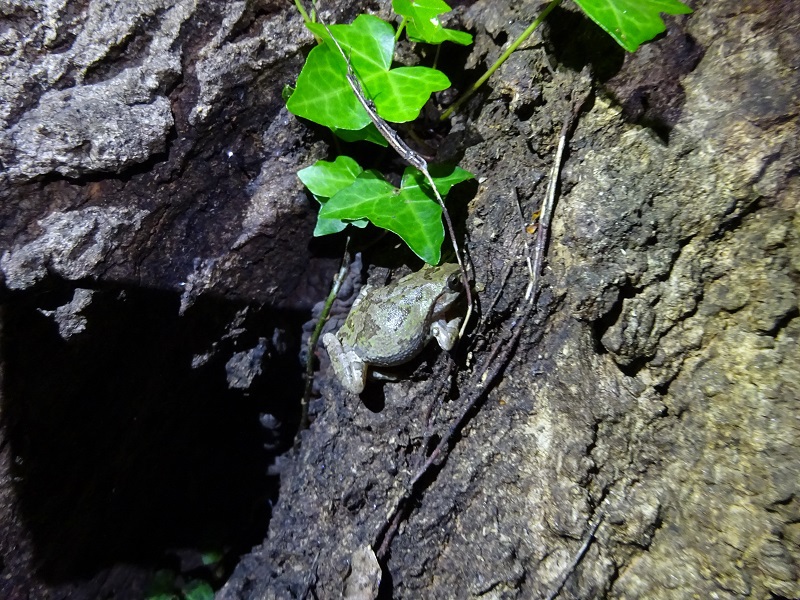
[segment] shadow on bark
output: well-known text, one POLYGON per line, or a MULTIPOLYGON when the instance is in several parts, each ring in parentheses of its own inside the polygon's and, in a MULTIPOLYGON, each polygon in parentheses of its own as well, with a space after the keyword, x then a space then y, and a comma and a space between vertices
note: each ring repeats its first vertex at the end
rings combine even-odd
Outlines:
POLYGON ((225 366, 232 354, 273 339, 273 331, 301 318, 298 314, 278 314, 253 307, 245 313, 245 329, 230 326, 245 306, 212 299, 202 299, 179 318, 177 294, 135 288, 99 290, 83 314, 88 324, 85 330, 63 340, 53 319, 40 311, 65 304, 74 290, 62 284, 61 288, 11 295, 5 304, 3 346, 5 369, 2 410, 6 442, 10 450, 18 514, 32 540, 38 575, 52 584, 90 575, 119 562, 164 566, 165 556, 183 549, 225 552, 233 560, 264 537, 277 494, 278 476, 264 476, 276 455, 290 445, 299 408, 285 398, 300 398, 300 368, 294 351, 253 366, 256 375, 249 389, 229 389, 225 366), (277 429, 268 431, 258 423, 260 413, 272 413, 277 429))

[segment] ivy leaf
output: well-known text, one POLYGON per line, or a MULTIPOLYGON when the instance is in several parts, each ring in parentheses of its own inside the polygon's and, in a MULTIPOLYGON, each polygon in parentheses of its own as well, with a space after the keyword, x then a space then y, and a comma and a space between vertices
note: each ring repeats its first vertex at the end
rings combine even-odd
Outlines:
POLYGON ((690 8, 677 0, 575 0, 582 10, 596 23, 611 36, 627 51, 633 52, 643 43, 654 37, 667 29, 659 13, 674 14, 687 14, 693 12, 690 8))
POLYGON ((223 552, 219 550, 209 550, 200 554, 201 563, 205 566, 210 566, 215 565, 219 563, 223 560, 224 556, 223 552))
POLYGON ((333 162, 320 160, 310 166, 300 170, 297 174, 299 178, 314 196, 320 198, 330 198, 343 189, 351 185, 363 170, 355 160, 347 156, 337 156, 333 162))
POLYGON ((402 238, 414 253, 430 264, 438 264, 441 252, 441 247, 444 237, 444 229, 441 217, 442 211, 440 206, 425 195, 418 193, 405 194, 383 179, 377 171, 369 170, 360 175, 353 184, 332 198, 320 211, 320 215, 329 218, 366 218, 377 226, 392 231, 402 238))
MULTIPOLYGON (((453 186, 464 181, 474 178, 473 174, 459 167, 454 167, 446 165, 430 165, 429 171, 439 193, 443 198, 447 196, 453 186)), ((411 167, 407 167, 404 172, 401 183, 401 189, 422 188, 423 192, 433 198, 430 194, 430 187, 428 182, 422 172, 415 168, 411 167)))
MULTIPOLYGON (((412 251, 429 264, 438 264, 441 257, 441 248, 444 238, 444 229, 442 221, 442 209, 434 199, 422 173, 412 167, 407 167, 403 175, 401 187, 397 188, 382 178, 378 172, 371 170, 362 172, 350 186, 341 190, 320 209, 320 217, 343 219, 367 219, 378 227, 392 231, 402 238, 412 251)), ((444 197, 456 183, 474 176, 461 168, 447 169, 440 167, 436 171, 443 175, 433 178, 437 188, 444 197)))
POLYGON ((368 141, 385 147, 389 144, 371 121, 367 126, 359 130, 353 130, 334 128, 332 130, 337 137, 347 142, 368 141))
MULTIPOLYGON (((354 159, 346 156, 338 156, 333 162, 320 160, 308 167, 298 171, 298 177, 309 190, 317 201, 324 207, 330 198, 353 183, 363 170, 354 159)), ((349 224, 341 219, 319 216, 314 232, 314 236, 318 237, 342 231, 349 224)), ((360 228, 366 227, 367 222, 364 218, 351 223, 360 228)))
MULTIPOLYGON (((331 25, 330 30, 347 55, 368 97, 374 101, 378 114, 389 122, 407 122, 415 119, 433 92, 449 88, 450 82, 444 74, 434 69, 419 66, 391 69, 395 43, 393 27, 388 23, 370 15, 361 14, 351 25, 331 25)), ((346 78, 347 64, 325 28, 320 23, 307 23, 307 27, 325 42, 311 50, 298 78, 296 87, 286 105, 292 113, 333 129, 359 130, 369 125, 370 119, 353 92, 346 78)))
POLYGON ((440 23, 438 15, 448 12, 452 9, 442 0, 392 0, 393 11, 407 19, 406 31, 408 38, 412 41, 439 44, 445 41, 450 41, 463 45, 468 45, 472 43, 473 39, 469 33, 445 28, 440 23))

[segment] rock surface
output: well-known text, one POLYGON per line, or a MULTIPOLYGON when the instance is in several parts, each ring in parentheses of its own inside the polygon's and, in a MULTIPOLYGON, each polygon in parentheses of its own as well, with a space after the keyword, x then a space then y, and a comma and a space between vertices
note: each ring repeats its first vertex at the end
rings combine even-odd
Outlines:
POLYGON ((62 2, 10 3, 1 8, 5 19, 0 56, 0 198, 0 243, 7 253, 2 270, 11 289, 23 289, 37 282, 42 266, 55 256, 56 273, 70 280, 90 278, 179 291, 196 273, 196 264, 214 265, 201 284, 194 286, 194 296, 209 292, 233 299, 299 307, 309 307, 315 299, 296 291, 306 285, 303 266, 314 262, 308 243, 297 244, 296 239, 309 239, 313 224, 307 200, 294 173, 311 159, 302 142, 304 131, 295 120, 289 120, 281 99, 281 86, 291 82, 300 63, 299 48, 309 39, 295 10, 281 2, 259 3, 230 2, 204 7, 193 1, 170 2, 143 0, 135 3, 93 2, 78 4, 62 2), (83 251, 83 259, 70 262, 56 258, 65 251, 58 237, 63 234, 71 243, 91 245, 101 255, 83 251), (40 258, 27 275, 18 268, 26 253, 40 258), (263 260, 282 247, 282 261, 263 260), (71 230, 53 233, 53 227, 71 230))
MULTIPOLYGON (((796 414, 800 388, 798 344, 798 259, 800 236, 797 195, 798 126, 797 23, 786 2, 750 9, 737 2, 705 2, 688 18, 672 19, 670 33, 648 50, 649 63, 631 58, 597 95, 570 138, 548 256, 545 294, 508 370, 456 443, 448 460, 417 496, 394 541, 384 570, 386 598, 542 598, 559 590, 562 598, 797 597, 800 556, 796 531, 799 457, 796 414), (650 89, 650 114, 628 110, 628 94, 643 97, 640 82, 663 65, 675 73, 668 90, 650 89), (570 569, 593 524, 603 519, 582 559, 570 569)), ((435 362, 430 383, 389 384, 362 403, 333 384, 325 388, 317 417, 284 473, 282 493, 266 542, 242 562, 220 598, 332 598, 340 596, 352 551, 379 539, 390 511, 435 439, 444 433, 476 378, 468 365, 455 386, 461 393, 442 403, 433 399, 443 368, 435 362)), ((515 191, 527 216, 539 204, 570 93, 585 86, 577 65, 551 64, 550 49, 585 43, 588 27, 569 29, 575 14, 555 12, 550 32, 571 31, 571 38, 535 40, 500 69, 467 125, 483 140, 467 149, 462 165, 485 178, 470 205, 465 229, 484 311, 502 287, 504 267, 515 260, 517 267, 490 320, 500 324, 525 286, 515 191)), ((476 1, 463 11, 464 22, 478 33, 472 61, 489 64, 499 53, 498 34, 512 38, 531 16, 514 4, 476 1)), ((617 58, 603 46, 583 56, 599 73, 617 58)))
MULTIPOLYGON (((338 598, 350 592, 397 598, 566 598, 800 598, 800 447, 797 418, 800 393, 800 213, 798 203, 800 23, 790 2, 757 3, 694 1, 694 15, 669 19, 668 33, 629 57, 575 9, 559 7, 454 121, 439 153, 479 175, 480 184, 450 199, 475 267, 476 290, 487 328, 456 355, 460 370, 446 398, 437 397, 447 372, 447 358, 432 348, 420 357, 409 381, 370 386, 362 399, 349 396, 322 372, 311 427, 280 462, 281 488, 265 540, 241 561, 218 598, 338 598), (518 201, 526 219, 540 207, 563 121, 573 99, 594 88, 569 138, 547 258, 543 293, 504 374, 458 437, 447 460, 418 487, 379 576, 373 563, 354 565, 351 558, 379 540, 389 513, 432 447, 455 420, 527 285, 518 201)), ((217 474, 199 487, 216 511, 198 522, 239 529, 269 510, 265 482, 264 440, 250 430, 282 420, 259 414, 294 405, 298 390, 281 388, 292 375, 276 358, 287 353, 282 337, 299 315, 270 311, 308 308, 323 297, 335 255, 310 242, 314 211, 294 173, 328 152, 318 133, 284 110, 280 89, 293 81, 312 42, 291 2, 41 2, 0 5, 0 162, 0 268, 3 284, 3 445, 0 463, 4 584, 9 594, 56 598, 143 597, 146 574, 112 571, 83 585, 38 582, 30 566, 43 560, 41 530, 26 538, 26 522, 59 531, 61 558, 89 548, 76 515, 90 511, 96 530, 125 521, 115 533, 124 541, 131 519, 102 520, 117 496, 88 501, 76 484, 88 472, 88 489, 105 493, 103 473, 141 505, 153 496, 153 473, 179 488, 186 472, 217 474), (49 498, 73 516, 31 511, 49 498), (95 450, 108 462, 83 463, 85 448, 95 450), (158 447, 143 431, 163 436, 158 447)), ((440 66, 463 90, 534 17, 540 6, 504 0, 458 3, 455 20, 476 35, 474 47, 443 53, 440 66)), ((375 4, 339 1, 327 20, 346 22, 375 4)), ((403 260, 386 240, 365 261, 390 268, 403 260)))

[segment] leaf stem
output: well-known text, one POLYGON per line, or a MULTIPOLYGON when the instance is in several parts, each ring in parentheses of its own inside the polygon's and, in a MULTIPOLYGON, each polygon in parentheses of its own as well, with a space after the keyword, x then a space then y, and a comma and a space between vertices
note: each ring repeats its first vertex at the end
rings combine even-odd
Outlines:
POLYGON ((402 32, 405 27, 407 23, 407 17, 403 16, 401 22, 398 27, 395 36, 395 42, 397 42, 401 36, 402 32))
POLYGON ((311 22, 311 19, 300 1, 301 0, 294 0, 294 3, 297 9, 306 23, 311 22))
POLYGON ((476 81, 470 89, 441 115, 440 120, 444 121, 460 108, 488 79, 509 57, 538 27, 553 9, 559 4, 561 0, 552 0, 538 17, 531 24, 503 53, 479 80, 476 81))
POLYGON ((323 328, 326 322, 332 306, 348 273, 350 262, 349 248, 350 238, 348 237, 345 244, 345 248, 340 268, 334 279, 333 284, 321 312, 315 327, 308 341, 306 363, 304 394, 301 401, 301 415, 297 433, 298 440, 301 431, 308 428, 308 407, 311 395, 314 376, 314 361, 317 344, 323 328))

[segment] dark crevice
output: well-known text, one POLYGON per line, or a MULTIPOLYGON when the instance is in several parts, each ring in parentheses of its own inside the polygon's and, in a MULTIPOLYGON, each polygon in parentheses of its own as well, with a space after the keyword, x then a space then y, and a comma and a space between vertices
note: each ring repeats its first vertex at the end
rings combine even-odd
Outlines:
POLYGON ((50 53, 55 54, 67 52, 71 47, 77 37, 77 33, 82 27, 85 16, 89 11, 89 0, 78 0, 66 3, 61 8, 58 15, 58 26, 56 32, 55 39, 49 43, 47 48, 50 53))
POLYGON ((272 18, 277 13, 285 8, 285 4, 279 1, 271 0, 249 3, 248 2, 247 7, 227 38, 225 42, 234 43, 260 36, 264 23, 272 18))
POLYGON ((547 27, 544 34, 558 61, 578 73, 587 65, 591 65, 593 74, 598 81, 603 82, 617 74, 622 67, 625 57, 625 51, 607 34, 584 14, 556 7, 547 18, 547 27))
POLYGON ((800 315, 800 309, 794 307, 779 319, 778 319, 773 328, 764 332, 764 335, 775 338, 796 318, 800 315))
POLYGON ((301 389, 300 366, 295 356, 300 340, 286 340, 287 352, 273 354, 248 389, 229 389, 225 370, 233 354, 254 348, 262 338, 272 342, 277 328, 298 331, 304 315, 250 308, 237 335, 226 330, 234 317, 246 306, 203 297, 180 318, 177 294, 139 288, 99 286, 84 313, 86 329, 65 340, 60 335, 55 321, 40 311, 52 310, 71 299, 75 284, 51 279, 34 290, 6 294, 3 303, 3 433, 12 454, 15 499, 33 544, 39 575, 53 585, 91 576, 117 563, 163 566, 174 549, 223 550, 231 562, 263 539, 278 490, 277 475, 266 475, 277 454, 290 447, 298 417, 301 389), (259 418, 265 413, 273 415, 272 421, 259 418), (266 431, 262 422, 275 426, 266 431))
POLYGON ((724 215, 720 215, 720 222, 718 228, 709 235, 708 242, 714 242, 720 240, 728 233, 736 230, 740 228, 745 218, 763 208, 760 197, 746 200, 734 200, 728 208, 724 215))
POLYGON ((663 397, 667 397, 668 396, 671 385, 675 380, 679 372, 677 369, 674 374, 665 381, 658 383, 653 386, 654 391, 663 397))
POLYGON ((107 53, 99 60, 86 68, 83 81, 84 85, 92 85, 109 80, 129 68, 137 67, 143 64, 148 48, 153 38, 153 31, 157 30, 155 24, 160 18, 162 13, 159 11, 152 15, 148 15, 140 21, 136 25, 118 44, 110 46, 107 53))
POLYGON ((492 38, 493 42, 499 47, 503 47, 508 40, 508 36, 507 31, 501 30, 492 38))
POLYGON ((544 105, 544 97, 540 94, 537 98, 520 104, 516 107, 514 112, 520 121, 525 122, 530 120, 534 116, 536 109, 544 105))
POLYGON ((604 347, 601 340, 606 333, 618 320, 621 315, 624 303, 624 300, 633 298, 642 292, 642 288, 627 282, 619 287, 619 291, 617 300, 611 309, 600 318, 592 323, 592 333, 593 349, 597 354, 602 355, 607 354, 608 350, 604 347))
POLYGON ((611 571, 608 576, 608 580, 606 588, 606 597, 614 597, 618 594, 613 593, 614 587, 621 574, 619 569, 616 563, 612 562, 610 565, 611 571))

